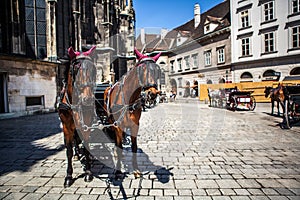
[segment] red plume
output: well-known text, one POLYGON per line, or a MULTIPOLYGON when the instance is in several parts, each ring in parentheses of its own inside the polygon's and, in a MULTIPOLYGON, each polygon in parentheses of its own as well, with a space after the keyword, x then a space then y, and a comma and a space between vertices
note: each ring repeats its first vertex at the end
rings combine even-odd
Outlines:
POLYGON ((71 60, 76 57, 76 54, 73 48, 72 49, 72 45, 68 50, 68 54, 71 60))
POLYGON ((93 52, 96 48, 96 46, 92 46, 92 48, 87 51, 83 53, 83 55, 88 56, 93 53, 93 52))
POLYGON ((145 55, 144 55, 137 50, 137 48, 134 48, 134 51, 136 55, 138 60, 139 60, 145 57, 145 55))
POLYGON ((159 53, 153 57, 151 58, 156 62, 158 60, 161 54, 161 52, 159 53))

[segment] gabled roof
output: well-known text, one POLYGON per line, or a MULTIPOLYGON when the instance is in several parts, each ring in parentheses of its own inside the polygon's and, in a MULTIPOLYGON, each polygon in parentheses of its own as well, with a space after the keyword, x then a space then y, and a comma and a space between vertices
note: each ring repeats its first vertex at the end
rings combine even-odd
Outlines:
MULTIPOLYGON (((204 30, 204 26, 209 23, 217 24, 217 26, 212 32, 222 29, 226 27, 230 26, 230 1, 227 0, 219 4, 207 11, 201 14, 200 24, 195 28, 194 25, 194 19, 191 20, 177 27, 170 31, 163 37, 158 35, 150 41, 150 39, 146 39, 146 48, 147 52, 154 51, 158 51, 167 50, 177 47, 177 37, 189 37, 185 42, 186 43, 201 37, 205 35, 204 30)), ((136 45, 139 50, 140 44, 140 35, 137 39, 136 45)), ((144 38, 149 37, 146 33, 144 38)))

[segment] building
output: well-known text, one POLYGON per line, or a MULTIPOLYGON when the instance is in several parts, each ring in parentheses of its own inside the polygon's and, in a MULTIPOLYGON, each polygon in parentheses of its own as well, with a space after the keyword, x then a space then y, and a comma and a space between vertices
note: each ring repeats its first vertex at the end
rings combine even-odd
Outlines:
POLYGON ((231 51, 230 14, 229 1, 225 1, 207 11, 201 14, 200 4, 194 4, 194 18, 182 25, 175 28, 169 32, 164 31, 159 35, 154 36, 145 34, 141 30, 141 34, 137 39, 136 44, 138 49, 149 53, 158 52, 163 53, 158 62, 163 70, 168 75, 165 88, 167 93, 174 89, 180 97, 194 96, 192 88, 196 88, 193 84, 210 83, 223 83, 231 81, 230 71, 231 67, 231 51))
POLYGON ((21 115, 44 111, 53 110, 56 100, 57 93, 59 93, 62 82, 64 67, 60 62, 59 58, 66 56, 67 49, 71 46, 78 51, 82 51, 89 48, 93 45, 97 45, 97 53, 94 59, 95 64, 97 68, 97 82, 107 81, 112 82, 119 79, 127 70, 127 65, 132 65, 134 61, 133 56, 135 24, 135 14, 132 5, 132 0, 95 0, 91 1, 79 0, 3 0, 0 9, 0 113, 14 113, 21 115))
POLYGON ((231 74, 233 82, 257 82, 271 80, 276 80, 281 81, 288 78, 296 79, 300 80, 300 0, 232 0, 231 3, 231 28, 232 63, 231 74))

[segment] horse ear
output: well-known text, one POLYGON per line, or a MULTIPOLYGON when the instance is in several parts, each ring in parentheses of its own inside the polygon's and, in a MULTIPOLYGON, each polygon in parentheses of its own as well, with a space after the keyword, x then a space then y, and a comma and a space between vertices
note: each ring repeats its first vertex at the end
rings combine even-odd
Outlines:
POLYGON ((152 57, 156 63, 156 61, 157 61, 161 54, 161 52, 159 53, 153 57, 152 57))
POLYGON ((138 60, 140 60, 143 56, 144 58, 144 55, 138 51, 136 47, 135 46, 134 51, 136 55, 138 60))
POLYGON ((73 48, 72 49, 72 45, 68 50, 68 54, 70 58, 70 60, 71 60, 76 57, 76 54, 73 48))
POLYGON ((84 56, 88 56, 93 53, 93 52, 96 48, 96 46, 92 46, 92 48, 82 54, 86 55, 84 56))

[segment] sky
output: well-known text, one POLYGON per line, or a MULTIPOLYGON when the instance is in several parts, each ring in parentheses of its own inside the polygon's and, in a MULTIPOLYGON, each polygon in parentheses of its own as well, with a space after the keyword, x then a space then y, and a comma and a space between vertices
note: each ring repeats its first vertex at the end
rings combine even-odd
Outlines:
POLYGON ((224 1, 222 0, 133 0, 133 5, 135 10, 136 16, 136 25, 137 35, 138 35, 140 28, 147 28, 146 31, 147 33, 147 29, 154 29, 165 28, 170 30, 183 24, 193 19, 194 15, 194 7, 195 3, 199 3, 201 12, 202 13, 208 10, 218 4, 224 1))

